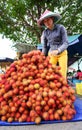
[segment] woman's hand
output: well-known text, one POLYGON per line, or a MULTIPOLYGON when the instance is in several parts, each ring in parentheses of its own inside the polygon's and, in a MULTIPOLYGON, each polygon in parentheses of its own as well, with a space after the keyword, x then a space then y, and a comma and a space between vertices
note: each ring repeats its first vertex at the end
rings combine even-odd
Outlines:
POLYGON ((50 52, 50 55, 53 56, 58 55, 58 50, 54 50, 50 52))

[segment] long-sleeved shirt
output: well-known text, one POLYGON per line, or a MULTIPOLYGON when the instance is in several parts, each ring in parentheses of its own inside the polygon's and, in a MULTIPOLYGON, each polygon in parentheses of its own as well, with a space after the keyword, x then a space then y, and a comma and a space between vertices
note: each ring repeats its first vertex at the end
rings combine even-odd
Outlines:
POLYGON ((42 41, 43 45, 42 51, 45 55, 46 54, 47 48, 48 46, 49 48, 49 52, 53 51, 54 50, 58 50, 59 53, 57 54, 59 54, 65 50, 67 49, 68 45, 67 31, 66 30, 64 26, 60 24, 56 24, 53 29, 53 30, 48 29, 48 28, 43 31, 43 34, 42 39, 43 37, 42 41))

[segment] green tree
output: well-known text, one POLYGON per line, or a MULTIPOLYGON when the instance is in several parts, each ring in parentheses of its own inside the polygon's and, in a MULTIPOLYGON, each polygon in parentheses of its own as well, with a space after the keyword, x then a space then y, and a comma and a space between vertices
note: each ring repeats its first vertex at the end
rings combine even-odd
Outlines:
POLYGON ((2 0, 0 3, 0 33, 4 36, 8 38, 9 38, 17 43, 35 44, 40 43, 41 31, 42 33, 43 28, 39 28, 37 25, 37 19, 39 19, 40 15, 46 10, 44 9, 49 9, 52 11, 59 11, 62 16, 60 23, 64 24, 68 32, 68 33, 72 35, 72 34, 81 33, 82 27, 82 1, 80 0, 72 0, 74 1, 66 0, 37 0, 39 1, 33 0, 2 0))

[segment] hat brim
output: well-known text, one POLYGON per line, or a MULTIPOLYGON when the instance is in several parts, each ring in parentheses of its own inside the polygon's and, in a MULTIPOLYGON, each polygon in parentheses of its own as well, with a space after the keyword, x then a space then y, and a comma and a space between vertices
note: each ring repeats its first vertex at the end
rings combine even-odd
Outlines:
POLYGON ((43 25, 43 20, 50 17, 54 17, 56 23, 60 18, 61 20, 61 18, 60 14, 51 12, 41 17, 37 22, 37 23, 39 26, 43 26, 44 24, 43 25))

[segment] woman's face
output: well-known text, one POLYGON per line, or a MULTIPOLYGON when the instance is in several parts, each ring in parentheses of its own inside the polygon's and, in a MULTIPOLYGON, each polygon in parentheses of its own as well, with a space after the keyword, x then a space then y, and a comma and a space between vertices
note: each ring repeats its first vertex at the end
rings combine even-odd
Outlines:
POLYGON ((44 20, 43 22, 46 27, 50 29, 53 29, 54 21, 53 23, 53 18, 50 17, 45 19, 44 20))

